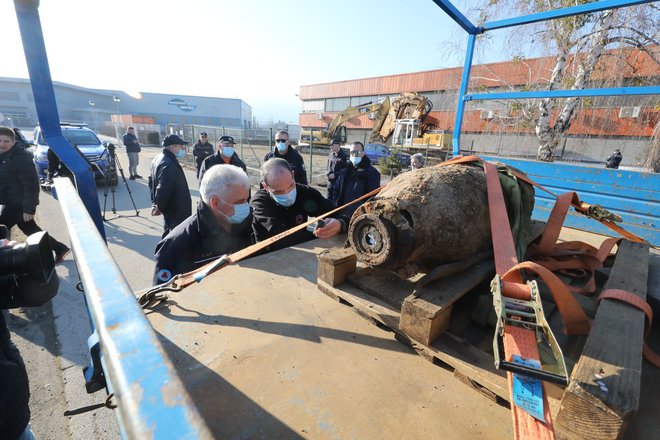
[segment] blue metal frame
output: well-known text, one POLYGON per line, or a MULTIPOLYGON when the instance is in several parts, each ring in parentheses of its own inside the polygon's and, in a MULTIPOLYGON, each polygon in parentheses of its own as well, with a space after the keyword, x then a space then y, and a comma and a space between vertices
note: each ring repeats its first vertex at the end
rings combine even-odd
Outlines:
POLYGON ((85 290, 86 301, 97 333, 102 353, 101 361, 108 383, 108 387, 118 400, 117 416, 122 437, 134 439, 157 438, 195 439, 213 438, 187 393, 176 372, 128 285, 70 181, 65 178, 57 178, 55 184, 70 236, 75 259, 85 290))
POLYGON ((653 2, 657 0, 602 0, 600 1, 538 13, 486 23, 481 28, 484 32, 492 30, 528 24, 571 16, 602 11, 610 9, 616 9, 641 4, 653 2))
POLYGON ((475 94, 465 94, 463 101, 478 100, 515 99, 540 98, 557 98, 580 97, 605 96, 623 96, 660 94, 660 86, 647 86, 643 87, 626 87, 593 89, 567 90, 534 91, 522 92, 485 93, 475 94))
POLYGON ((660 86, 607 88, 599 89, 563 90, 499 93, 490 93, 468 94, 467 90, 469 81, 476 35, 488 31, 576 15, 655 2, 659 0, 603 0, 571 7, 486 23, 481 28, 474 25, 447 0, 432 0, 443 10, 460 26, 469 34, 464 67, 458 98, 456 115, 452 140, 452 156, 460 155, 460 137, 466 101, 477 100, 512 99, 581 97, 660 94, 660 86))
POLYGON ((60 120, 51 77, 49 67, 38 10, 38 0, 14 0, 21 36, 27 63, 34 100, 40 126, 44 137, 47 143, 74 174, 77 188, 81 197, 101 236, 105 239, 105 232, 93 173, 90 167, 84 159, 63 136, 60 127, 60 120))

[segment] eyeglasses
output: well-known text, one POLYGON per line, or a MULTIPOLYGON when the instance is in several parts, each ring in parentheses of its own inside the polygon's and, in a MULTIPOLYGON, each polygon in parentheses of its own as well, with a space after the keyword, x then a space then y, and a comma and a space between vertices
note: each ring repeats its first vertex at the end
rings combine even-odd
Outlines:
POLYGON ((363 152, 360 150, 351 150, 350 153, 351 156, 357 156, 361 154, 363 152))
POLYGON ((287 139, 277 139, 276 142, 286 142, 289 140, 287 139))

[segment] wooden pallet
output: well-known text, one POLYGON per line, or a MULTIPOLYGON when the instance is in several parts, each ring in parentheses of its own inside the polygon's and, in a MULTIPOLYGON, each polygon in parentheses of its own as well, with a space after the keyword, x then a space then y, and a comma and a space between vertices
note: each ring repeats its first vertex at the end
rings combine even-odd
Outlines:
MULTIPOLYGON (((476 264, 466 271, 434 282, 413 294, 415 281, 401 279, 390 273, 357 265, 355 256, 350 249, 331 249, 319 255, 317 286, 322 292, 342 303, 350 306, 359 314, 377 325, 393 331, 399 340, 408 345, 427 360, 453 370, 456 377, 492 400, 507 404, 510 398, 505 373, 494 368, 492 349, 493 331, 491 327, 474 323, 470 316, 476 302, 489 300, 489 283, 494 273, 492 261, 488 260, 476 264)), ((623 304, 607 299, 598 310, 595 299, 584 297, 577 298, 590 318, 595 318, 593 332, 588 336, 569 337, 562 333, 563 322, 550 295, 541 289, 547 318, 564 352, 568 367, 573 373, 568 388, 546 383, 546 390, 558 438, 618 438, 638 408, 644 316, 642 312, 623 304), (609 331, 617 317, 626 317, 618 320, 617 333, 609 331), (607 371, 613 373, 604 375, 598 371, 607 371)), ((625 288, 645 298, 648 266, 648 246, 625 241, 620 247, 605 288, 625 288)))

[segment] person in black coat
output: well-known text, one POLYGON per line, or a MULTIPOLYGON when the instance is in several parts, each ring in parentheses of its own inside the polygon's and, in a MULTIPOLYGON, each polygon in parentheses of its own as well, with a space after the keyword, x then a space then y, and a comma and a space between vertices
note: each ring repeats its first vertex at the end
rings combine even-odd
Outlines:
POLYGON ((122 142, 125 146, 129 162, 129 179, 133 180, 137 178, 141 178, 143 177, 137 174, 137 167, 139 163, 139 154, 141 150, 139 143, 134 131, 134 127, 129 126, 126 133, 123 136, 122 142))
MULTIPOLYGON (((339 194, 336 205, 341 206, 358 198, 376 189, 380 186, 380 180, 381 176, 379 172, 371 163, 369 157, 365 155, 364 146, 361 142, 357 141, 353 143, 350 152, 350 163, 343 169, 338 178, 336 184, 339 189, 339 194)), ((355 203, 343 209, 341 213, 350 219, 354 212, 359 207, 361 203, 355 203)))
POLYGON ((263 163, 273 158, 280 158, 286 160, 289 164, 294 174, 295 182, 300 184, 307 185, 308 183, 305 165, 302 157, 299 152, 290 145, 290 142, 288 132, 284 130, 281 130, 276 133, 275 140, 275 149, 264 156, 263 163))
MULTIPOLYGON (((253 229, 256 241, 263 241, 302 223, 307 222, 309 216, 316 217, 331 210, 335 207, 315 189, 295 182, 292 169, 286 159, 274 158, 262 164, 261 175, 263 188, 256 192, 251 202, 253 213, 253 229)), ((316 237, 324 239, 330 238, 338 233, 346 231, 348 223, 346 217, 338 216, 334 218, 326 218, 324 227, 317 228, 313 233, 305 229, 278 241, 269 247, 270 251, 280 249, 310 240, 316 237)))
POLYGON ((245 164, 237 155, 234 148, 235 143, 232 136, 222 136, 218 142, 218 147, 216 153, 204 159, 198 171, 197 177, 200 184, 206 171, 213 166, 218 165, 228 164, 236 166, 240 168, 247 173, 247 169, 245 164))
POLYGON ((617 169, 623 158, 622 154, 620 150, 621 149, 615 149, 613 153, 606 159, 606 168, 617 169))
POLYGON ((248 201, 250 181, 246 173, 236 166, 217 166, 209 169, 204 176, 199 189, 201 200, 196 213, 186 219, 169 233, 156 247, 155 258, 156 262, 153 280, 154 285, 169 281, 174 275, 188 272, 198 268, 218 257, 238 251, 254 242, 251 228, 252 216, 248 201))
POLYGON ((345 150, 341 149, 340 143, 340 139, 332 139, 330 147, 331 151, 329 154, 327 164, 327 170, 326 175, 328 179, 328 185, 327 189, 328 195, 328 199, 335 205, 339 196, 339 188, 336 182, 340 173, 346 166, 349 161, 349 157, 345 150))
POLYGON ((196 167, 196 171, 200 181, 201 181, 200 168, 205 159, 210 156, 214 154, 214 149, 212 144, 208 142, 208 136, 206 132, 201 132, 198 140, 193 147, 193 154, 195 161, 196 167))
MULTIPOLYGON (((11 336, 6 324, 3 310, 12 308, 41 306, 58 294, 59 280, 53 269, 46 280, 38 282, 25 276, 12 274, 0 276, 0 438, 10 440, 30 438, 32 433, 29 425, 30 415, 29 403, 30 391, 27 370, 19 351, 11 340, 11 336)), ((0 248, 8 247, 15 244, 4 239, 0 243, 0 248)))
MULTIPOLYGON (((33 161, 33 155, 20 145, 15 145, 15 134, 12 129, 5 127, 0 127, 0 204, 2 208, 0 214, 0 224, 4 225, 9 229, 16 225, 25 235, 31 235, 42 230, 36 223, 34 218, 39 200, 40 188, 39 181, 33 161)), ((55 262, 61 262, 70 251, 69 247, 49 236, 51 249, 55 252, 55 262)))
POLYGON ((151 215, 156 216, 163 214, 164 219, 164 237, 179 224, 192 214, 192 203, 189 189, 184 172, 177 159, 185 155, 185 146, 186 142, 173 133, 164 138, 162 153, 154 158, 151 165, 151 174, 149 178, 149 186, 151 194, 152 208, 151 215))

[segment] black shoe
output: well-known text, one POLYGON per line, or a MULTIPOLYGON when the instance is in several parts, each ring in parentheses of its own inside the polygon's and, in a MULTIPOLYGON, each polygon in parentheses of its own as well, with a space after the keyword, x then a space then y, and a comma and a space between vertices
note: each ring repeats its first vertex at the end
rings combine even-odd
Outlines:
POLYGON ((132 175, 129 177, 129 180, 135 180, 136 177, 132 175))
POLYGON ((137 174, 136 175, 135 173, 134 178, 138 179, 142 179, 143 177, 137 174))
POLYGON ((70 252, 71 251, 69 247, 65 246, 64 247, 55 253, 55 264, 58 264, 63 262, 65 258, 70 252))

